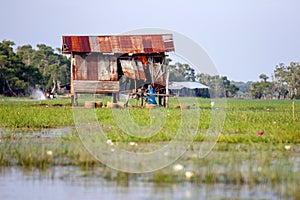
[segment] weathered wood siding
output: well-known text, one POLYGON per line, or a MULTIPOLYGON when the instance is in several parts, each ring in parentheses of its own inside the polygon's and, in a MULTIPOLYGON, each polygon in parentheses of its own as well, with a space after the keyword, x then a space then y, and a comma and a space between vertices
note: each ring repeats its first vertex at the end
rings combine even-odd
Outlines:
POLYGON ((98 55, 98 80, 109 81, 117 81, 118 79, 117 59, 117 57, 115 56, 102 55, 98 55))
POLYGON ((73 82, 74 92, 77 93, 115 93, 119 91, 119 81, 100 81, 82 80, 74 80, 73 82))
POLYGON ((85 80, 87 77, 87 70, 85 57, 87 57, 84 55, 74 55, 74 58, 72 58, 72 62, 73 80, 85 80))
POLYGON ((94 54, 92 54, 86 57, 86 63, 85 67, 86 65, 87 75, 87 80, 98 80, 98 55, 94 54))
POLYGON ((96 53, 95 53, 87 55, 85 54, 75 54, 73 58, 72 59, 73 79, 76 80, 88 80, 109 81, 117 81, 118 79, 117 61, 117 57, 116 56, 108 55, 104 55, 96 53))

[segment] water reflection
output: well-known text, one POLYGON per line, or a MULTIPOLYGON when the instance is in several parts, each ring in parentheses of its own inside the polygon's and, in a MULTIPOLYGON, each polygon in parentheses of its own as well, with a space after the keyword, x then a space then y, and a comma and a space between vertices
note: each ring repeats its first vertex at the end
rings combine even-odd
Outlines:
POLYGON ((83 199, 109 199, 113 200, 120 199, 124 200, 141 199, 156 199, 160 200, 173 199, 177 200, 188 199, 281 199, 280 195, 273 191, 271 186, 265 185, 259 185, 251 188, 246 185, 240 186, 220 184, 195 184, 189 182, 177 183, 155 183, 136 180, 131 180, 125 177, 118 181, 108 181, 104 177, 91 175, 90 170, 83 170, 77 167, 54 167, 43 171, 35 169, 31 170, 27 170, 17 167, 11 167, 9 168, 0 168, 0 199, 5 199, 9 200, 16 199, 41 199, 45 200, 83 199))
MULTIPOLYGON (((54 128, 35 130, 29 130, 15 129, 13 130, 14 135, 19 136, 25 136, 28 138, 53 138, 70 135, 76 131, 75 127, 57 127, 59 128, 54 128)), ((13 131, 7 128, 1 128, 0 126, 0 138, 5 136, 7 133, 11 133, 13 131)))

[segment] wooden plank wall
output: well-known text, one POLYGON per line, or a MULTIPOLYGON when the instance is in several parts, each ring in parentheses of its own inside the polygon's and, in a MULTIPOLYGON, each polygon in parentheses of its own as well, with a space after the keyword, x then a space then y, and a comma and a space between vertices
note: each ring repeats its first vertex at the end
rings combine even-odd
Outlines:
POLYGON ((73 84, 75 94, 76 93, 114 93, 119 92, 119 81, 100 81, 82 80, 74 80, 73 84))
POLYGON ((84 54, 75 54, 73 60, 72 64, 73 72, 73 79, 76 80, 89 80, 110 81, 117 81, 118 79, 117 58, 116 56, 108 55, 96 54, 98 53, 93 53, 88 55, 84 54))

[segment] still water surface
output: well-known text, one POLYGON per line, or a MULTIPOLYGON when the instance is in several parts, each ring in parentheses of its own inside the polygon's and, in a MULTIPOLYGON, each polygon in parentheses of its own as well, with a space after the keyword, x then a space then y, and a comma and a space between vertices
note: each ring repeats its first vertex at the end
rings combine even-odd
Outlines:
POLYGON ((261 185, 254 187, 250 187, 246 185, 242 186, 219 184, 193 184, 189 182, 179 183, 160 184, 135 180, 130 180, 129 182, 111 181, 106 180, 100 176, 96 176, 86 175, 82 169, 75 167, 55 167, 45 171, 37 170, 27 170, 17 167, 11 167, 7 168, 0 168, 0 200, 7 200, 23 199, 34 200, 48 200, 83 199, 120 200, 149 199, 166 200, 170 199, 174 200, 191 199, 212 199, 216 200, 227 199, 281 199, 281 195, 273 191, 270 186, 261 185))

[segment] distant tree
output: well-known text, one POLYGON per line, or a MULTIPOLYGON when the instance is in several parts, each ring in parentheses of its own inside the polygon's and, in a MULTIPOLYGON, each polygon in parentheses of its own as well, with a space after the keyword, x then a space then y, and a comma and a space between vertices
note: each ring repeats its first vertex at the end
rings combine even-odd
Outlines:
POLYGON ((41 87, 45 90, 60 90, 60 85, 70 83, 70 59, 65 56, 61 55, 61 49, 57 48, 55 50, 51 47, 44 44, 37 44, 37 50, 33 49, 30 45, 25 45, 17 48, 17 54, 22 58, 23 62, 27 65, 32 65, 38 68, 42 75, 41 87))
POLYGON ((300 67, 299 63, 295 62, 291 62, 289 66, 287 68, 287 72, 288 72, 286 76, 286 81, 288 86, 289 96, 292 100, 293 99, 298 95, 298 91, 300 88, 300 67))
POLYGON ((245 82, 239 81, 240 82, 232 81, 231 80, 231 84, 235 85, 235 86, 240 89, 237 91, 236 95, 240 97, 245 97, 246 99, 249 95, 249 90, 252 84, 252 82, 250 81, 245 82))
POLYGON ((263 91, 262 86, 260 82, 253 82, 250 88, 249 87, 249 92, 254 98, 259 99, 263 96, 263 91))
POLYGON ((212 75, 201 73, 202 74, 197 74, 196 78, 199 82, 204 84, 210 87, 210 90, 211 96, 218 97, 234 97, 239 89, 237 86, 231 83, 226 76, 212 75))
POLYGON ((211 81, 212 77, 212 76, 208 74, 201 73, 196 75, 196 79, 201 83, 208 86, 211 81))
POLYGON ((234 97, 237 93, 239 91, 239 87, 235 86, 237 85, 231 84, 230 84, 228 88, 226 90, 226 96, 229 97, 234 97))
POLYGON ((195 70, 188 65, 189 64, 184 64, 177 62, 173 65, 170 65, 169 63, 169 74, 170 72, 169 79, 171 81, 195 81, 196 79, 195 70))
POLYGON ((273 81, 271 81, 269 86, 270 94, 272 97, 272 98, 276 96, 276 92, 278 91, 278 84, 277 83, 274 75, 271 75, 271 80, 273 81))
POLYGON ((265 100, 266 98, 268 93, 270 93, 270 82, 266 81, 270 78, 265 74, 260 74, 259 77, 261 80, 260 84, 261 86, 260 85, 262 92, 262 96, 265 100))
POLYGON ((277 94, 278 92, 278 97, 276 98, 280 99, 283 96, 285 98, 287 91, 286 74, 287 76, 287 67, 283 64, 285 63, 281 63, 278 65, 276 65, 276 67, 274 71, 274 84, 276 88, 277 94))
POLYGON ((22 58, 16 54, 13 50, 14 42, 5 40, 0 43, 0 93, 6 95, 10 96, 27 95, 29 86, 37 84, 41 81, 42 76, 37 67, 29 65, 26 66, 22 61, 22 58))
POLYGON ((276 90, 278 93, 278 98, 281 98, 281 96, 284 96, 284 99, 288 94, 288 97, 292 99, 296 97, 297 98, 299 98, 299 92, 298 92, 300 88, 300 66, 298 62, 291 62, 289 66, 286 66, 282 63, 276 66, 275 70, 274 71, 274 83, 276 86, 276 90))
POLYGON ((31 45, 26 45, 18 47, 16 53, 13 51, 14 42, 12 41, 3 40, 0 44, 0 94, 11 96, 28 95, 29 87, 34 87, 38 84, 43 90, 52 89, 60 89, 60 85, 69 83, 70 79, 70 59, 62 55, 60 48, 55 50, 44 44, 37 44, 37 50, 33 49, 31 45))
POLYGON ((33 50, 31 45, 23 45, 25 46, 18 47, 17 50, 17 55, 21 57, 24 64, 27 65, 31 65, 33 58, 33 54, 34 50, 33 50))
POLYGON ((260 74, 259 77, 261 79, 260 82, 253 82, 251 88, 249 89, 249 93, 255 98, 262 98, 266 99, 268 94, 272 96, 274 94, 271 94, 272 83, 266 80, 270 79, 269 78, 266 74, 260 74))
POLYGON ((232 84, 231 81, 228 80, 226 76, 225 76, 221 77, 221 78, 223 82, 224 87, 226 92, 226 97, 234 97, 239 89, 236 85, 232 84))

